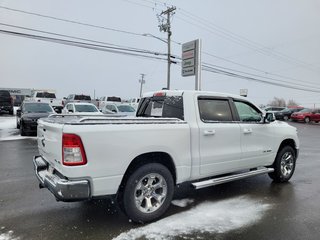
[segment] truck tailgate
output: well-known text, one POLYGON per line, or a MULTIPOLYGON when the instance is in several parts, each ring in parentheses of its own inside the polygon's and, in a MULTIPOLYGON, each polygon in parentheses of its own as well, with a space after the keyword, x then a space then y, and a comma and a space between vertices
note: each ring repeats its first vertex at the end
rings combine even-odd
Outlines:
POLYGON ((38 127, 37 131, 38 139, 38 145, 39 153, 44 159, 45 160, 56 169, 59 171, 63 167, 61 166, 62 156, 62 134, 63 124, 59 124, 46 122, 40 119, 38 122, 38 127))

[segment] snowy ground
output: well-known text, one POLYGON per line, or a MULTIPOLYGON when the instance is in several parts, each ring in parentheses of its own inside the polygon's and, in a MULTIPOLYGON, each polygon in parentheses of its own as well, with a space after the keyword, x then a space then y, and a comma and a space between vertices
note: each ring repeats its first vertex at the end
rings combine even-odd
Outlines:
MULTIPOLYGON (((193 237, 189 238, 188 236, 193 236, 197 233, 222 233, 226 232, 253 224, 262 219, 265 212, 271 208, 271 205, 258 200, 255 200, 248 197, 240 197, 214 202, 207 201, 199 204, 184 212, 179 213, 142 227, 135 228, 121 234, 112 240, 146 239, 160 240, 169 239, 173 239, 176 237, 182 237, 185 239, 194 239, 193 237)), ((179 201, 174 201, 173 204, 180 206, 186 206, 194 201, 190 199, 186 199, 179 201)))
POLYGON ((20 134, 19 129, 16 128, 16 117, 14 116, 0 116, 0 141, 9 140, 17 140, 27 138, 36 138, 34 137, 21 137, 20 134))
POLYGON ((8 231, 10 232, 0 234, 0 240, 20 240, 20 239, 19 237, 15 237, 13 233, 13 231, 8 231))

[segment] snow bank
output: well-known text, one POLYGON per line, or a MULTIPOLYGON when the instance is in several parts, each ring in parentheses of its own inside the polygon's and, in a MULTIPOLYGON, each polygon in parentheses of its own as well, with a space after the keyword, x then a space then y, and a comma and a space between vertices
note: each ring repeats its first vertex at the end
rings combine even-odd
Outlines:
POLYGON ((174 200, 170 203, 172 204, 179 207, 185 207, 193 203, 195 201, 192 199, 190 199, 186 198, 188 199, 174 200))
POLYGON ((0 117, 0 141, 7 140, 16 140, 28 138, 33 138, 31 137, 21 137, 20 134, 19 129, 16 128, 16 117, 0 117))
POLYGON ((184 240, 188 238, 187 236, 196 233, 222 233, 249 225, 253 224, 261 219, 265 211, 267 211, 271 206, 260 201, 252 199, 248 197, 241 197, 215 202, 204 202, 187 211, 173 215, 142 227, 132 229, 117 236, 114 240, 120 240, 139 239, 143 237, 147 239, 161 240, 164 239, 171 239, 177 236, 184 236, 184 240))
POLYGON ((14 237, 13 235, 13 231, 9 231, 8 233, 4 233, 0 234, 0 240, 20 240, 20 238, 18 237, 14 237))

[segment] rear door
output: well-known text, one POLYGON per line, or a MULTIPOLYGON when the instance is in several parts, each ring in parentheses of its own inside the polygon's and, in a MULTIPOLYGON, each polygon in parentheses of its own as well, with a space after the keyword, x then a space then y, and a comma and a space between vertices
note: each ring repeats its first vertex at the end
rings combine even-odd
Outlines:
POLYGON ((230 104, 230 99, 226 98, 220 98, 201 96, 198 99, 198 105, 199 111, 198 115, 199 119, 198 122, 199 132, 200 166, 200 175, 204 177, 227 172, 233 169, 241 167, 241 157, 240 134, 240 127, 238 123, 234 121, 234 114, 230 104))

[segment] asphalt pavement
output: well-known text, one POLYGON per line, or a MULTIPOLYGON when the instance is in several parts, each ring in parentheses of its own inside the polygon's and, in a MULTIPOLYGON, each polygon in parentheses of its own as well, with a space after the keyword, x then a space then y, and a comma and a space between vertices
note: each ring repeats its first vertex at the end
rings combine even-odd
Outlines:
MULTIPOLYGON (((320 189, 318 181, 320 181, 320 124, 289 123, 297 127, 300 140, 300 154, 297 162, 296 171, 290 182, 285 184, 274 184, 267 175, 259 176, 195 191, 184 185, 177 190, 175 199, 190 199, 189 203, 182 207, 171 205, 170 209, 158 224, 163 226, 162 233, 154 235, 154 239, 169 238, 165 234, 175 223, 180 222, 171 239, 242 239, 249 240, 280 239, 284 240, 301 239, 318 240, 320 235, 320 189), (198 228, 187 227, 188 217, 194 218, 194 223, 198 228), (204 217, 200 219, 196 214, 197 209, 202 209, 204 217), (203 221, 201 225, 198 221, 203 221)), ((150 235, 144 234, 156 229, 157 223, 142 226, 131 223, 112 200, 99 200, 88 202, 67 203, 57 202, 51 193, 47 189, 38 189, 38 183, 33 171, 32 157, 37 154, 37 143, 35 138, 17 140, 0 141, 0 240, 32 240, 83 239, 106 240, 116 238, 122 233, 122 239, 133 239, 140 234, 132 234, 140 231, 143 240, 150 235)))

